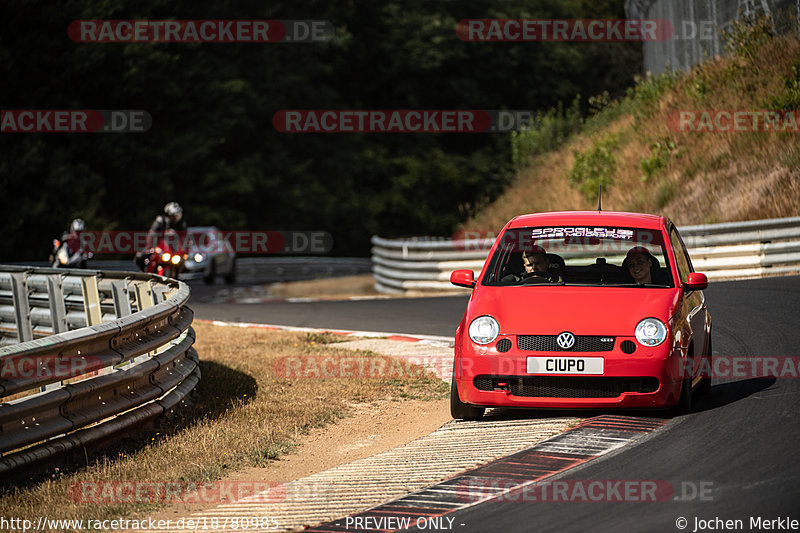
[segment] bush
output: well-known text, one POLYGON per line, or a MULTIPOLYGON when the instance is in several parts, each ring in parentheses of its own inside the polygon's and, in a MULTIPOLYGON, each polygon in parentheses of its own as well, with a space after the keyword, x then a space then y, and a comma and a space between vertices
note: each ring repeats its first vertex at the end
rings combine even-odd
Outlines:
POLYGON ((754 17, 743 17, 742 19, 732 21, 722 32, 722 37, 725 43, 725 49, 727 52, 752 61, 755 57, 755 51, 768 42, 774 37, 774 28, 772 18, 768 15, 754 17))
POLYGON ((569 182, 578 187, 579 191, 589 200, 597 200, 598 192, 601 184, 605 190, 612 184, 613 175, 616 170, 616 160, 613 153, 619 142, 619 136, 607 134, 584 152, 573 151, 575 162, 569 174, 569 182))
POLYGON ((656 196, 656 208, 660 210, 670 202, 674 196, 676 191, 676 186, 669 182, 665 182, 659 185, 656 196))
POLYGON ((651 144, 651 151, 649 156, 641 160, 640 167, 644 173, 640 180, 644 183, 656 175, 659 171, 667 166, 677 147, 676 143, 666 138, 651 144))
POLYGON ((667 90, 673 88, 684 74, 670 71, 667 71, 659 75, 655 76, 649 73, 644 78, 640 77, 635 78, 635 85, 627 89, 625 101, 630 107, 630 111, 634 116, 637 121, 643 118, 649 118, 656 112, 656 104, 667 90))
POLYGON ((580 131, 583 122, 579 107, 580 95, 577 95, 568 109, 564 110, 561 102, 557 107, 535 117, 526 129, 511 133, 512 160, 518 168, 524 166, 530 158, 538 154, 557 149, 572 135, 580 131))
POLYGON ((782 92, 766 100, 764 104, 767 109, 773 111, 793 111, 800 110, 800 60, 797 60, 792 67, 792 75, 787 78, 782 92))

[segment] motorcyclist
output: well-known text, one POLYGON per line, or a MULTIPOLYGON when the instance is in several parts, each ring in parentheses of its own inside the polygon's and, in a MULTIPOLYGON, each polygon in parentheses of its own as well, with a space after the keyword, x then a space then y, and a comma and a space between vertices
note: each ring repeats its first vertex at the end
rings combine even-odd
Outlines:
POLYGON ((80 218, 76 218, 71 222, 67 231, 63 232, 60 240, 53 240, 53 249, 50 255, 50 262, 54 267, 59 266, 68 266, 80 268, 85 268, 87 259, 92 255, 82 248, 80 240, 80 232, 84 231, 86 226, 84 220, 80 218), (63 245, 66 245, 67 256, 64 261, 57 259, 59 250, 63 245))
POLYGON ((140 270, 145 271, 145 260, 160 237, 166 232, 170 230, 178 232, 185 232, 187 228, 187 224, 183 216, 183 208, 176 202, 172 201, 165 205, 162 213, 156 216, 148 232, 146 240, 146 250, 137 252, 135 260, 140 270))

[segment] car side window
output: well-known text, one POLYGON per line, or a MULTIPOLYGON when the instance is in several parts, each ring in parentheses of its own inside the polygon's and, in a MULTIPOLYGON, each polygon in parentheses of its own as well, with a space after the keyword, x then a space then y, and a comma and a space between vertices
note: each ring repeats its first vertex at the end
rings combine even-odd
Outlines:
POLYGON ((673 250, 680 279, 684 283, 688 281, 688 274, 693 271, 688 254, 676 229, 673 227, 670 232, 670 240, 673 250))

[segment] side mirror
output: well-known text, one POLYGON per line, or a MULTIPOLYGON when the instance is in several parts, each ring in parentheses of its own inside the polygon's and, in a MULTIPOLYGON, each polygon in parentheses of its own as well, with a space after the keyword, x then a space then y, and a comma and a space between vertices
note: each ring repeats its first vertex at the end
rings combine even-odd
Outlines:
POLYGON ((688 280, 683 284, 684 288, 689 291, 696 290, 705 290, 708 286, 708 281, 707 277, 704 273, 692 272, 688 274, 688 280))
POLYGON ((456 270, 451 273, 450 282, 454 285, 469 288, 474 288, 476 283, 474 277, 474 272, 471 270, 456 270))

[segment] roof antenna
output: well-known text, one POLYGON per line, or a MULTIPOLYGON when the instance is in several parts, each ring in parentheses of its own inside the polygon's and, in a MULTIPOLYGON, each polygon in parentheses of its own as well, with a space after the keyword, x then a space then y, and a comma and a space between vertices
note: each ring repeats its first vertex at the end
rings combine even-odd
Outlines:
POLYGON ((602 211, 601 200, 602 202, 602 184, 599 185, 598 202, 598 211, 602 211))

